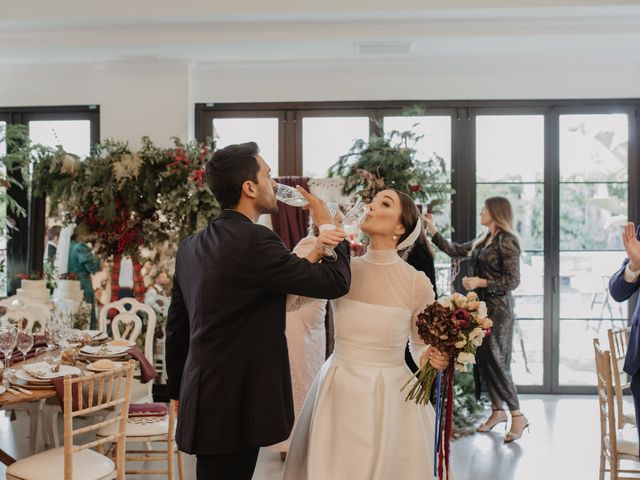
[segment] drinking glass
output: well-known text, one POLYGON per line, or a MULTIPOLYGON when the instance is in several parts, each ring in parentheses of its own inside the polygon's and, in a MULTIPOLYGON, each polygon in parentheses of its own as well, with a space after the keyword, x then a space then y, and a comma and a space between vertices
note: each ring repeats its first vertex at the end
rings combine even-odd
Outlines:
POLYGON ((294 207, 300 207, 308 205, 308 201, 304 197, 298 190, 292 187, 283 184, 277 183, 275 189, 275 195, 277 200, 294 207))
POLYGON ((17 338, 17 330, 15 326, 10 325, 0 328, 0 350, 4 354, 5 362, 5 367, 9 372, 13 371, 9 368, 10 366, 10 362, 11 356, 16 346, 17 338))
POLYGON ((24 364, 26 365, 28 361, 27 357, 27 353, 31 350, 34 344, 34 337, 32 332, 28 330, 20 330, 17 334, 16 345, 19 351, 23 354, 24 364))

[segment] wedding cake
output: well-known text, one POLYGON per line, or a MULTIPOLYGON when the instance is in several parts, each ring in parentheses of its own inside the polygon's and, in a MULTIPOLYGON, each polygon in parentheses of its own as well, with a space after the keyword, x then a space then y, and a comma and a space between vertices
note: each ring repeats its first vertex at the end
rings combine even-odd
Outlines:
POLYGON ((79 280, 62 280, 56 280, 57 286, 53 294, 53 298, 58 304, 63 303, 69 306, 73 312, 78 310, 84 298, 84 294, 79 280))
POLYGON ((48 304, 50 296, 49 291, 46 286, 46 280, 33 280, 21 279, 21 288, 17 289, 17 297, 33 300, 41 303, 48 304))

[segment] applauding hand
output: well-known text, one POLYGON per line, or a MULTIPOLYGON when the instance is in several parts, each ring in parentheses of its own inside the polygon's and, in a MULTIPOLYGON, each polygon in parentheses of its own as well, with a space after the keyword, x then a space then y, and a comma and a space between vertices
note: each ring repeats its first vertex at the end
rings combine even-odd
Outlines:
POLYGON ((629 260, 629 268, 633 271, 640 270, 640 240, 638 240, 636 236, 634 223, 628 222, 625 227, 623 234, 623 244, 629 260))

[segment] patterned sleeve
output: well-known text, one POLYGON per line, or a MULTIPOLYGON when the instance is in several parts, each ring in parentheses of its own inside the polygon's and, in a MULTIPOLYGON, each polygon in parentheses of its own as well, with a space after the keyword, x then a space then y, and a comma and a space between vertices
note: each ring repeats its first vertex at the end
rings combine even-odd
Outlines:
POLYGON ((461 258, 468 257, 472 249, 475 239, 464 243, 455 243, 447 240, 438 232, 432 237, 433 243, 441 250, 448 255, 453 258, 461 258))
POLYGON ((427 347, 424 342, 419 336, 416 321, 419 314, 423 312, 428 305, 434 302, 435 297, 433 288, 430 281, 423 272, 416 272, 414 282, 414 307, 411 320, 411 336, 409 344, 411 354, 416 365, 420 366, 419 361, 421 355, 427 347))
POLYGON ((518 240, 515 236, 503 234, 498 245, 498 249, 502 264, 502 275, 495 279, 487 279, 487 291, 491 292, 499 290, 503 292, 510 291, 516 289, 520 282, 520 256, 521 252, 518 240))

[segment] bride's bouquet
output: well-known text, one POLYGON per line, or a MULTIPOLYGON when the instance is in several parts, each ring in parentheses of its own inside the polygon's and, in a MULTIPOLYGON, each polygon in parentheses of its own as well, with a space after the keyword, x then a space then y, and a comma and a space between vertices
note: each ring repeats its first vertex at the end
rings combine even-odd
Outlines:
MULTIPOLYGON (((475 364, 475 357, 477 349, 482 343, 485 336, 490 333, 492 322, 487 316, 487 308, 485 303, 479 300, 478 295, 474 292, 470 292, 466 296, 459 293, 455 293, 449 297, 443 296, 426 308, 418 317, 416 323, 420 337, 424 340, 425 344, 430 345, 454 360, 455 369, 464 372, 468 371, 468 364, 475 364)), ((412 381, 414 382, 405 400, 413 400, 418 404, 426 405, 429 401, 432 387, 437 375, 436 369, 428 362, 402 387, 403 391, 412 381)))

